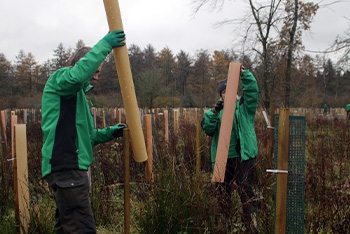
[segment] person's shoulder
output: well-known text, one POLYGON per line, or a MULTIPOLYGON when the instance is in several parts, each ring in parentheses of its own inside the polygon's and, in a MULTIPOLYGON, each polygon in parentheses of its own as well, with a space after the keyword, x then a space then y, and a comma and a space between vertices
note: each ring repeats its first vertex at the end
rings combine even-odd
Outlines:
POLYGON ((53 72, 51 76, 56 76, 66 72, 72 69, 72 67, 70 66, 66 66, 68 67, 64 67, 60 68, 53 72))
POLYGON ((66 74, 64 73, 69 74, 69 72, 72 67, 62 67, 64 68, 60 68, 53 72, 49 77, 47 81, 47 83, 52 82, 58 82, 56 81, 60 79, 66 74))

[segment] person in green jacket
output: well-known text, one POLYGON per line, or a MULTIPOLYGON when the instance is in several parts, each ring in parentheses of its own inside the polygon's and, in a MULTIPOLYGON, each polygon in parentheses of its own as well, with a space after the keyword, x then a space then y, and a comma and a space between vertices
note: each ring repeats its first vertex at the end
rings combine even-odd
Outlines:
MULTIPOLYGON (((243 214, 242 218, 249 227, 256 228, 256 220, 252 213, 253 209, 256 205, 254 192, 252 187, 254 167, 254 162, 258 152, 257 138, 254 127, 254 120, 258 103, 259 91, 257 81, 251 72, 242 66, 240 77, 243 89, 243 96, 237 98, 231 135, 228 156, 224 183, 219 183, 218 186, 220 193, 220 202, 221 212, 226 218, 230 217, 232 209, 231 195, 232 191, 233 183, 237 184, 238 191, 242 205, 243 214)), ((227 79, 220 81, 218 88, 218 92, 221 96, 220 100, 216 103, 215 107, 205 112, 202 122, 202 127, 205 133, 212 138, 211 149, 211 160, 213 168, 215 161, 221 123, 226 95, 226 89, 227 79)))
POLYGON ((85 47, 77 51, 71 60, 70 66, 59 69, 50 76, 44 88, 42 98, 42 127, 43 135, 42 158, 42 176, 53 190, 56 204, 55 223, 54 229, 55 233, 96 233, 96 227, 91 207, 89 193, 90 186, 87 171, 93 160, 93 146, 122 136, 125 124, 119 124, 101 129, 95 129, 88 101, 85 93, 93 87, 89 83, 91 79, 97 80, 102 63, 113 48, 125 45, 125 33, 121 30, 117 30, 107 34, 95 45, 91 48, 85 47))

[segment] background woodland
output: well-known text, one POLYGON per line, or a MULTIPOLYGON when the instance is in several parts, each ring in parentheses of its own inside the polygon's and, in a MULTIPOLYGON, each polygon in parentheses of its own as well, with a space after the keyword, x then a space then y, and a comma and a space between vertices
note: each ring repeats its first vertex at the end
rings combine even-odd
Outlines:
MULTIPOLYGON (((334 43, 328 50, 315 53, 306 52, 302 42, 303 33, 311 30, 310 25, 320 6, 314 3, 299 1, 273 1, 268 5, 261 5, 248 1, 252 11, 244 18, 235 21, 236 26, 244 29, 242 35, 234 35, 236 46, 210 52, 204 48, 192 54, 182 50, 175 55, 170 48, 166 47, 158 51, 150 43, 144 49, 135 44, 127 45, 138 103, 141 108, 168 107, 211 107, 219 97, 216 91, 218 83, 227 76, 229 61, 239 61, 254 73, 258 81, 260 89, 260 107, 268 109, 271 103, 275 103, 278 107, 323 107, 325 103, 330 107, 343 107, 350 102, 350 74, 349 67, 350 29, 342 35, 334 39, 334 43)), ((53 57, 40 64, 35 58, 35 53, 20 50, 14 61, 8 61, 5 54, 0 52, 0 108, 40 108, 42 90, 48 77, 56 70, 67 65, 74 52, 85 45, 84 40, 79 40, 74 48, 64 46, 61 42, 53 52, 53 57)), ((112 52, 106 59, 100 76, 100 80, 89 97, 96 107, 122 107, 123 104, 112 52)), ((219 1, 196 1, 198 5, 197 11, 208 2, 221 2, 219 1)), ((213 4, 212 8, 219 7, 213 4)))

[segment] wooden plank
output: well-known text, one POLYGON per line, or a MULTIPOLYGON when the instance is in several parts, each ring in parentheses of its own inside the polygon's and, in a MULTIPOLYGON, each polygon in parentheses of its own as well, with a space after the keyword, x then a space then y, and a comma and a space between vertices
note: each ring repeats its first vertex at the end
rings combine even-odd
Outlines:
MULTIPOLYGON (((122 95, 123 101, 125 108, 127 122, 130 133, 131 143, 133 151, 135 162, 143 162, 147 160, 147 154, 144 137, 142 130, 141 121, 139 114, 139 109, 137 103, 133 79, 130 66, 130 62, 128 54, 127 47, 123 46, 124 47, 117 47, 113 49, 116 66, 117 73, 122 95)), ((123 30, 123 27, 120 10, 118 0, 104 0, 104 4, 110 32, 117 30, 123 30)))
POLYGON ((221 124, 217 150, 216 158, 212 180, 212 182, 218 182, 223 183, 224 181, 227 161, 230 142, 235 109, 236 103, 236 97, 238 88, 240 72, 241 64, 236 62, 230 62, 227 82, 226 89, 225 101, 221 124))

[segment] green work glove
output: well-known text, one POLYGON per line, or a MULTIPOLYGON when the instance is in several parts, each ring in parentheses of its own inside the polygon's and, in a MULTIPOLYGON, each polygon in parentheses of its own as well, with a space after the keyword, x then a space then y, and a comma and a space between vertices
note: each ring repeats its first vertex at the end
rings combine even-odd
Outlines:
POLYGON ((127 126, 127 125, 123 123, 119 123, 115 125, 110 127, 110 128, 112 132, 112 136, 115 138, 117 138, 123 136, 123 129, 128 127, 127 126))
POLYGON ((125 35, 123 30, 115 30, 115 31, 108 33, 103 39, 107 41, 111 46, 112 48, 124 46, 125 44, 125 35))

